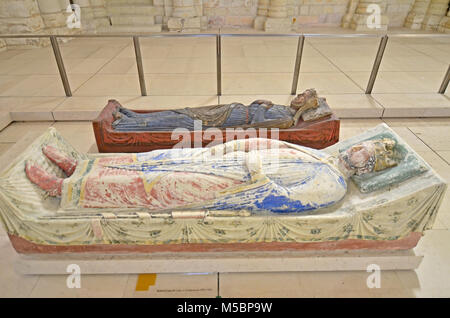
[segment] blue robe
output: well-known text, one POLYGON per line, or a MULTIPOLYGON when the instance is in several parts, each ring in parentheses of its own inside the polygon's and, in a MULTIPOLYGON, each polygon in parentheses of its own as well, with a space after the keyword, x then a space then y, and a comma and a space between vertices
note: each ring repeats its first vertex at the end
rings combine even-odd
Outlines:
MULTIPOLYGON (((113 122, 113 128, 117 131, 169 131, 178 128, 184 128, 190 130, 194 130, 194 119, 186 114, 170 110, 151 113, 137 113, 121 107, 120 112, 122 117, 113 122)), ((294 114, 292 110, 288 107, 280 105, 273 105, 268 109, 264 106, 254 102, 248 106, 238 103, 234 103, 229 115, 224 122, 219 128, 236 127, 242 126, 248 124, 254 124, 274 120, 284 120, 288 121, 292 119, 294 114)), ((214 126, 203 125, 203 130, 214 126)))

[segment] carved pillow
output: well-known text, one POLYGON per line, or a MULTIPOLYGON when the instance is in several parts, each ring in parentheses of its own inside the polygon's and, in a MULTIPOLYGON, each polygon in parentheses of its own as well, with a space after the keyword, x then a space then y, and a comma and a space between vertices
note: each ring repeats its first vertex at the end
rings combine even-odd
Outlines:
MULTIPOLYGON (((366 140, 389 138, 396 141, 396 145, 394 149, 397 154, 397 165, 388 169, 376 172, 372 172, 361 175, 355 175, 351 177, 354 182, 362 193, 368 193, 382 189, 399 183, 421 174, 428 170, 427 164, 413 151, 409 147, 402 143, 390 132, 384 132, 358 142, 359 143, 366 140)), ((339 149, 340 153, 346 149, 339 149)))

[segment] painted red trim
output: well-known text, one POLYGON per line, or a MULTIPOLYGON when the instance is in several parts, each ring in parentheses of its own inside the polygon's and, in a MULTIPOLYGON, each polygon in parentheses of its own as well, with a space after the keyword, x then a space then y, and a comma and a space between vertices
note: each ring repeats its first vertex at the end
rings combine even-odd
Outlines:
POLYGON ((349 239, 337 241, 319 242, 281 242, 259 243, 195 243, 173 244, 144 245, 110 244, 78 245, 47 245, 34 243, 15 235, 9 234, 10 241, 17 252, 24 254, 35 254, 40 253, 45 254, 68 253, 142 253, 169 252, 240 252, 263 251, 320 251, 343 250, 407 250, 415 247, 422 235, 420 232, 414 232, 405 238, 396 240, 369 240, 349 239))

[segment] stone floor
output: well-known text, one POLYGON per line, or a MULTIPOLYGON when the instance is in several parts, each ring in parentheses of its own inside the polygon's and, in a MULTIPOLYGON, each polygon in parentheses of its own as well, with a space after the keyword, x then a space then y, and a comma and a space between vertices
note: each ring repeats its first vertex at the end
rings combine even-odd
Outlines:
MULTIPOLYGON (((116 98, 130 108, 158 108, 177 107, 236 101, 249 102, 257 98, 270 98, 277 102, 287 102, 290 98, 297 44, 297 37, 222 37, 222 98, 217 98, 215 37, 179 38, 140 38, 148 97, 141 97, 140 93, 134 49, 130 38, 78 38, 60 46, 73 94, 71 98, 66 99, 51 47, 36 49, 17 49, 0 52, 0 124, 13 120, 23 121, 36 120, 89 120, 95 117, 109 98, 116 98)), ((390 38, 372 95, 364 94, 380 40, 376 38, 306 38, 298 86, 299 91, 312 87, 328 99, 329 103, 341 118, 439 117, 450 116, 450 106, 449 93, 442 95, 437 93, 450 61, 450 36, 431 38, 390 38)), ((315 32, 330 33, 349 33, 340 29, 316 29, 315 32)))
MULTIPOLYGON (((381 273, 381 289, 370 289, 366 287, 366 280, 369 274, 364 272, 275 273, 201 274, 190 275, 170 274, 157 275, 155 285, 151 286, 148 291, 135 291, 138 275, 104 275, 82 276, 81 289, 70 289, 66 287, 67 276, 21 276, 14 271, 14 261, 16 256, 3 229, 0 227, 0 297, 27 297, 32 296, 45 297, 215 297, 219 295, 223 297, 417 297, 450 297, 450 250, 448 246, 450 239, 450 191, 448 191, 443 202, 432 230, 427 231, 415 249, 416 254, 424 255, 424 259, 417 271, 386 271, 381 273)), ((340 140, 348 138, 384 121, 412 146, 441 176, 450 182, 450 118, 420 119, 342 119, 340 140)), ((0 154, 4 152, 28 132, 39 134, 50 126, 55 126, 62 135, 80 151, 97 152, 91 123, 79 121, 59 122, 18 122, 11 124, 0 132, 0 154)))

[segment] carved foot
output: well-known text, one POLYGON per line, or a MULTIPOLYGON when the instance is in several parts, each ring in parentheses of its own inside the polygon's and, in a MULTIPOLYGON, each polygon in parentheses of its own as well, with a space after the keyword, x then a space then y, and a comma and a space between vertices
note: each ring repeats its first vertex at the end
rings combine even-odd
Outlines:
POLYGON ((42 151, 47 157, 49 159, 59 167, 65 172, 67 176, 71 176, 75 170, 77 165, 77 161, 74 159, 68 156, 53 146, 48 145, 44 147, 43 147, 42 151))
POLYGON ((118 106, 113 112, 112 114, 115 121, 116 120, 117 120, 123 117, 123 114, 120 112, 121 106, 118 106))
POLYGON ((62 192, 62 187, 63 179, 51 174, 46 171, 41 167, 35 163, 28 161, 26 164, 25 171, 28 178, 32 182, 44 190, 47 191, 48 195, 53 196, 60 196, 62 192))

